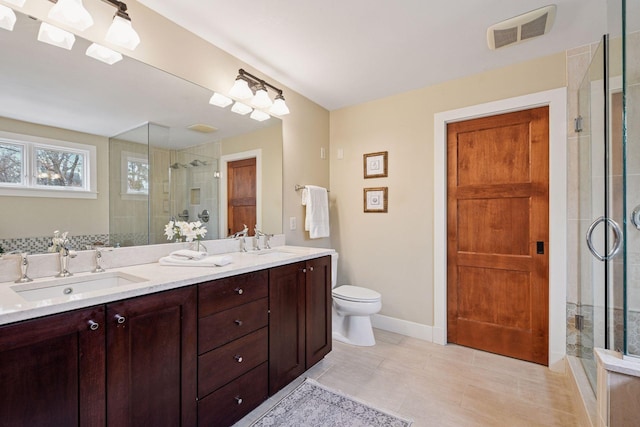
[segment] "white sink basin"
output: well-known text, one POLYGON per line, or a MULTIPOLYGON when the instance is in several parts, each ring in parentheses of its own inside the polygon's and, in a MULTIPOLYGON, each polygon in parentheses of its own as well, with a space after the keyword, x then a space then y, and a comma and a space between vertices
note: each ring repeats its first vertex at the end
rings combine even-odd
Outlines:
POLYGON ((49 299, 68 297, 83 293, 94 291, 120 287, 135 283, 147 281, 147 279, 125 273, 117 272, 106 272, 74 277, 61 278, 12 286, 11 289, 27 301, 38 301, 49 299))

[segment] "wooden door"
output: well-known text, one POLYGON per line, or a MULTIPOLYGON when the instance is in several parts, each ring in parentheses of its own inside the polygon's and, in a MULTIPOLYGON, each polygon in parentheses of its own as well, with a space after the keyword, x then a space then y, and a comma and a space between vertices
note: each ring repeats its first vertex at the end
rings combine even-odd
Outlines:
POLYGON ((448 196, 447 200, 448 242, 447 296, 448 312, 448 341, 454 343, 542 364, 548 364, 548 259, 549 225, 548 211, 549 177, 548 106, 534 109, 449 124, 447 140, 448 196))
POLYGON ((269 273, 269 396, 274 394, 302 374, 305 370, 305 262, 272 268, 269 273))
POLYGON ((96 426, 105 424, 105 401, 104 306, 99 306, 40 318, 0 327, 0 426, 74 426, 83 425, 96 426))
POLYGON ((107 304, 107 424, 113 426, 192 426, 196 424, 196 379, 197 313, 196 286, 184 288, 107 304))
POLYGON ((332 325, 331 266, 331 256, 328 256, 307 261, 306 268, 306 370, 324 358, 332 350, 332 325))
POLYGON ((242 230, 245 223, 249 229, 249 235, 253 235, 256 222, 256 158, 250 158, 227 163, 227 178, 228 211, 227 215, 228 221, 228 227, 227 234, 229 235, 242 230))

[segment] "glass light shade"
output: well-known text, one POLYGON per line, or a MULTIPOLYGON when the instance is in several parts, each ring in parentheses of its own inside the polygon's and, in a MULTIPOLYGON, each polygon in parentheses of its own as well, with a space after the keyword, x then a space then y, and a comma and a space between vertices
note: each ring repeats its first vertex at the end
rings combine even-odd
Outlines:
POLYGON ((252 111, 251 107, 245 104, 239 102, 235 102, 231 109, 231 111, 241 115, 245 115, 252 111))
POLYGON ((7 3, 15 5, 19 7, 23 7, 26 1, 26 0, 3 0, 7 3))
POLYGON ((256 92, 251 101, 251 103, 254 107, 262 109, 270 107, 273 103, 269 97, 267 91, 264 87, 260 87, 256 92))
POLYGON ((69 50, 70 50, 75 42, 75 36, 71 33, 49 24, 45 22, 42 22, 38 34, 38 40, 42 42, 46 43, 69 50))
POLYGON ((215 91, 213 95, 210 99, 209 103, 213 105, 215 105, 219 107, 224 108, 233 103, 233 100, 227 97, 216 92, 215 91))
POLYGON ((100 45, 96 43, 92 43, 86 51, 86 55, 105 63, 111 65, 122 60, 123 56, 118 52, 104 46, 100 45))
POLYGON ((272 114, 280 116, 289 114, 290 113, 289 109, 286 104, 284 98, 280 95, 278 95, 274 101, 272 106, 269 111, 272 114))
POLYGON ((6 6, 0 4, 0 28, 10 31, 12 31, 16 22, 17 18, 13 10, 6 6))
POLYGON ((48 17, 57 22, 79 30, 83 31, 89 27, 94 23, 93 19, 89 13, 84 7, 81 0, 57 0, 57 2, 49 12, 48 17))
POLYGON ((229 92, 231 96, 242 100, 251 98, 253 95, 253 93, 249 87, 248 82, 241 78, 237 78, 229 92))
POLYGON ((112 44, 123 47, 130 50, 134 50, 140 42, 140 38, 132 26, 131 21, 115 15, 112 23, 107 32, 105 39, 112 44))
POLYGON ((250 118, 260 122, 267 120, 271 117, 270 115, 260 110, 256 109, 251 113, 250 118))

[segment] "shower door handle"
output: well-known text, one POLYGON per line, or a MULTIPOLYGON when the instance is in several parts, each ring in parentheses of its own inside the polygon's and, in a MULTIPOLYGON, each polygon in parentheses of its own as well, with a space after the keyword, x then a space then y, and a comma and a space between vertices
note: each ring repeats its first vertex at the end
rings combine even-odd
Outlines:
POLYGON ((586 239, 587 245, 591 253, 600 261, 607 261, 614 257, 621 249, 623 239, 622 232, 618 224, 613 220, 604 216, 595 220, 590 226, 586 234, 586 239), (605 255, 601 255, 595 248, 592 240, 594 231, 598 224, 605 222, 613 228, 615 240, 612 249, 605 255))

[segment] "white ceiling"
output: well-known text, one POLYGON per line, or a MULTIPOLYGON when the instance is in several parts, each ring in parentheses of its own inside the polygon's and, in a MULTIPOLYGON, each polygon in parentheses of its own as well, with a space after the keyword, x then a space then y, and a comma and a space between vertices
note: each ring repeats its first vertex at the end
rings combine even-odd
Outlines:
POLYGON ((490 25, 549 4, 541 0, 466 0, 444 1, 422 0, 334 0, 312 1, 290 0, 137 0, 143 4, 235 56, 269 76, 330 110, 345 107, 550 54, 598 41, 606 29, 606 0, 556 0, 557 10, 556 20, 550 34, 520 44, 492 51, 487 48, 486 30, 490 25))

